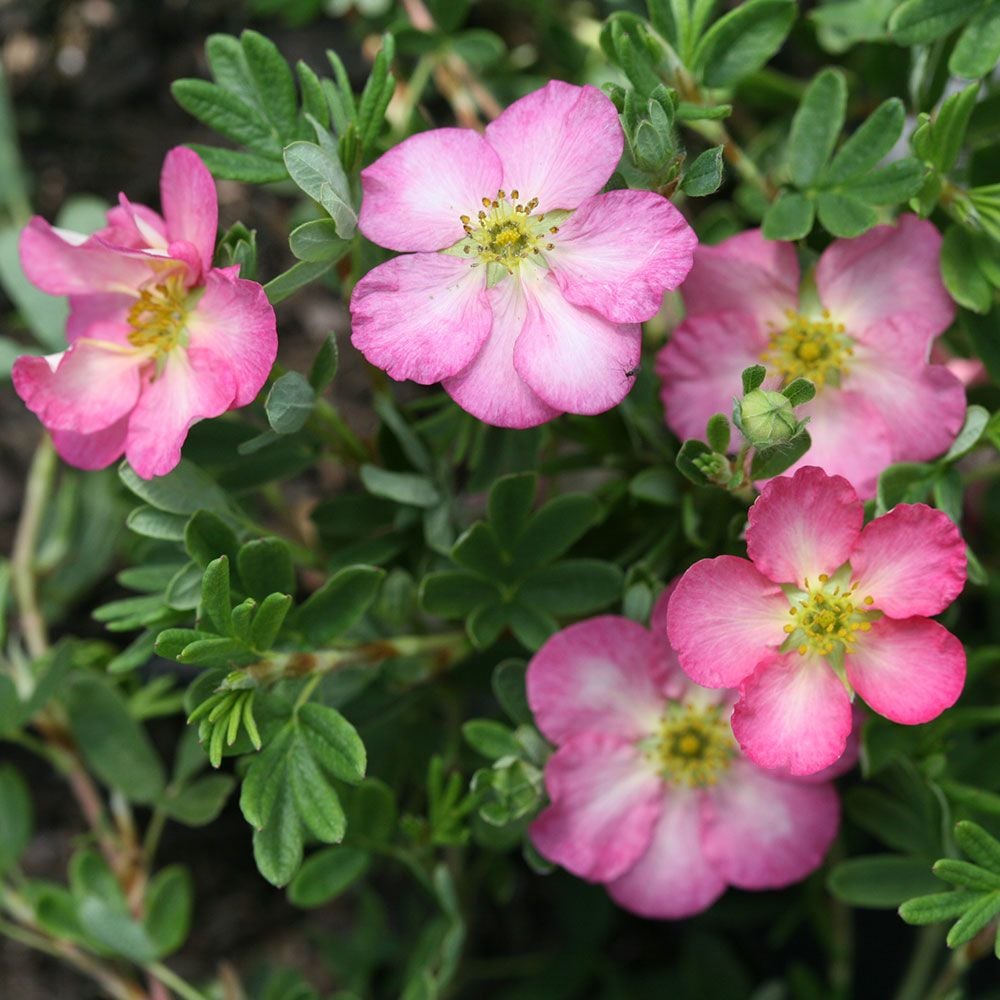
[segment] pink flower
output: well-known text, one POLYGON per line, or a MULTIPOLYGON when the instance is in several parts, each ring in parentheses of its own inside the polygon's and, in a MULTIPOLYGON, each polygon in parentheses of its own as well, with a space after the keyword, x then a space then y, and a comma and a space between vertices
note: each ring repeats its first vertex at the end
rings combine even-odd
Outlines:
POLYGON ((544 771, 551 804, 535 819, 529 834, 541 854, 582 878, 603 883, 617 903, 645 917, 679 918, 703 911, 731 885, 747 889, 778 888, 802 879, 820 864, 839 827, 839 802, 832 784, 823 780, 805 780, 763 770, 742 756, 732 736, 729 718, 736 692, 708 690, 686 680, 665 640, 667 602, 664 596, 653 611, 652 632, 622 617, 605 616, 583 621, 553 635, 532 659, 527 674, 528 699, 542 733, 557 746, 544 771))
POLYGON ((458 405, 488 424, 518 428, 538 425, 564 412, 596 414, 615 406, 628 392, 640 354, 640 323, 658 312, 664 290, 677 287, 690 268, 696 237, 673 205, 655 192, 623 190, 598 193, 616 168, 623 150, 623 134, 614 106, 599 90, 555 81, 509 106, 481 135, 469 129, 443 128, 415 135, 392 149, 362 172, 363 198, 358 225, 368 240, 404 254, 376 267, 357 284, 351 303, 354 345, 394 379, 430 384, 440 381, 458 405))
POLYGON ((657 359, 667 423, 680 438, 703 438, 707 420, 715 412, 728 412, 739 389, 741 370, 753 364, 765 364, 770 374, 765 388, 776 388, 802 375, 817 386, 817 397, 798 411, 808 417, 812 446, 796 468, 807 463, 848 479, 862 497, 873 497, 878 473, 896 461, 924 461, 945 452, 964 422, 965 398, 961 382, 943 366, 928 363, 931 343, 954 319, 954 306, 939 277, 940 235, 931 223, 905 214, 896 226, 880 226, 853 240, 835 240, 818 260, 812 285, 799 290, 799 269, 794 244, 765 241, 757 229, 696 250, 694 266, 682 289, 687 315, 657 359))
POLYGON ((669 636, 683 670, 698 683, 717 688, 740 687, 732 728, 745 754, 763 767, 787 769, 792 774, 811 774, 829 765, 842 754, 851 726, 851 699, 856 691, 875 712, 901 724, 920 724, 935 718, 958 699, 965 680, 965 653, 958 639, 928 616, 940 613, 960 594, 966 578, 966 552, 957 527, 944 513, 922 504, 902 504, 862 528, 863 507, 850 483, 812 466, 768 483, 750 511, 746 535, 749 560, 726 555, 697 562, 681 578, 671 598, 669 636))
POLYGON ((181 447, 192 423, 250 403, 264 384, 277 353, 275 315, 260 285, 237 277, 238 268, 212 268, 217 225, 217 196, 211 175, 194 152, 177 147, 166 156, 160 181, 163 216, 120 195, 120 204, 108 212, 107 226, 89 238, 52 227, 40 217, 33 218, 20 236, 21 261, 28 279, 48 294, 69 295, 68 349, 59 355, 18 358, 12 371, 15 390, 51 433, 58 453, 70 464, 87 469, 106 467, 124 454, 138 475, 147 478, 167 473, 179 462, 181 447))

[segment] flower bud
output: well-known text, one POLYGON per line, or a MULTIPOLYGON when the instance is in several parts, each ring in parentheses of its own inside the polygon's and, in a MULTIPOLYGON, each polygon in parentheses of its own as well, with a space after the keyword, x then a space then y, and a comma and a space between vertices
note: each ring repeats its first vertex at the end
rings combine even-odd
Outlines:
POLYGON ((779 392, 756 389, 744 395, 739 406, 739 425, 743 433, 754 446, 759 447, 778 443, 790 439, 799 431, 799 425, 791 401, 779 392))

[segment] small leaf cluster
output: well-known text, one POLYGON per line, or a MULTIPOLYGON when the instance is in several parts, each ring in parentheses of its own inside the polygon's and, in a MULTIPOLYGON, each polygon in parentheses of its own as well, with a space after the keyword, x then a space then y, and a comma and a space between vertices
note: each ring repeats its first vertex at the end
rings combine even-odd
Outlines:
POLYGON ((433 572, 424 577, 419 595, 427 612, 447 618, 465 618, 469 638, 478 649, 492 645, 507 627, 527 649, 536 650, 559 626, 558 617, 583 615, 601 609, 620 597, 622 588, 622 571, 612 563, 591 558, 562 558, 578 539, 602 520, 604 513, 599 501, 583 493, 564 493, 533 510, 538 478, 530 473, 498 478, 489 495, 486 520, 476 522, 457 539, 449 555, 456 568, 433 572))

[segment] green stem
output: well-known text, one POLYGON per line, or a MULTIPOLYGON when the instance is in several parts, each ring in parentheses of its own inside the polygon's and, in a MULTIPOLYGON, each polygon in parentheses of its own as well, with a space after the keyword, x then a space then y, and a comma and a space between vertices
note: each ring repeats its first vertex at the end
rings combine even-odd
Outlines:
POLYGON ((409 134, 409 127, 412 116, 430 79, 438 59, 437 53, 429 52, 420 56, 408 81, 404 99, 394 115, 397 119, 393 132, 395 142, 399 141, 409 134))
POLYGON ((938 924, 921 928, 903 979, 895 995, 894 1000, 925 1000, 928 984, 946 934, 946 929, 938 924))
POLYGON ((297 713, 299 709, 307 703, 322 678, 322 674, 316 673, 307 681, 295 702, 293 709, 293 713, 297 713))
POLYGON ((153 812, 146 829, 143 840, 142 852, 146 868, 151 869, 167 819, 167 813, 158 805, 153 812))
POLYGON ((311 423, 327 440, 340 455, 358 463, 365 463, 370 461, 372 457, 371 452, 348 425, 334 405, 325 399, 320 398, 316 400, 311 423))
POLYGON ((159 962, 155 962, 145 967, 147 972, 175 993, 184 1000, 207 1000, 206 995, 192 986, 165 965, 159 962))

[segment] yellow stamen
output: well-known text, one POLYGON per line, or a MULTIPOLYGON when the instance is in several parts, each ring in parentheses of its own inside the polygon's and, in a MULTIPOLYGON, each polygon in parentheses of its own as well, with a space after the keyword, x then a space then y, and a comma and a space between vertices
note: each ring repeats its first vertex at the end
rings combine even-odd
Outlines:
POLYGON ((768 347, 760 359, 781 376, 784 385, 799 377, 808 378, 819 388, 826 384, 839 385, 841 378, 845 375, 854 352, 852 339, 848 337, 843 324, 834 322, 828 310, 824 309, 818 318, 808 317, 791 310, 786 310, 787 325, 781 328, 772 325, 768 347))
POLYGON ((657 764, 663 777, 667 782, 691 787, 705 787, 715 784, 721 775, 729 766, 736 753, 736 745, 726 716, 719 705, 698 706, 689 703, 671 705, 661 723, 657 739, 649 748, 649 755, 657 764))

